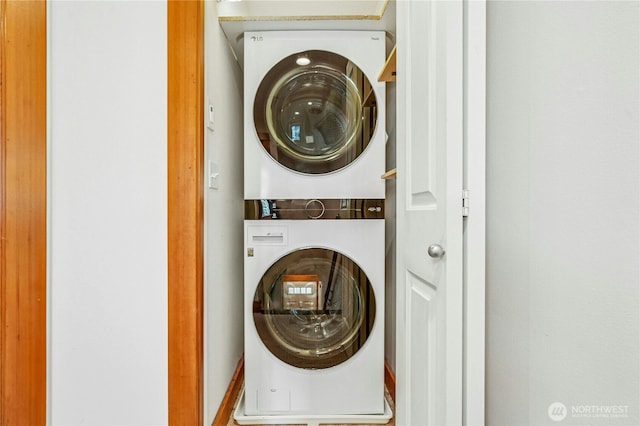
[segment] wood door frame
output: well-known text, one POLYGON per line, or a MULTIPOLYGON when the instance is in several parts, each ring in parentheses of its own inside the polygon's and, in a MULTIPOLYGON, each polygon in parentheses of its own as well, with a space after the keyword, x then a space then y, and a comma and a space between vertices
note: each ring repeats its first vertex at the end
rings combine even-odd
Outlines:
MULTIPOLYGON (((45 424, 47 409, 47 315, 46 310, 47 192, 46 169, 47 137, 46 133, 47 29, 46 1, 11 2, 0 0, 0 16, 3 27, 0 36, 0 315, 3 325, 0 329, 0 424, 45 424)), ((169 387, 169 424, 202 424, 203 410, 202 262, 203 178, 203 157, 204 19, 203 0, 185 2, 169 0, 167 5, 168 103, 168 209, 169 387)))
POLYGON ((47 336, 46 260, 47 242, 47 135, 46 131, 47 75, 47 20, 46 1, 11 1, 1 0, 0 5, 0 133, 0 325, 0 425, 19 424, 42 425, 46 424, 47 360, 46 356, 47 336))
POLYGON ((189 1, 169 0, 167 5, 168 39, 167 49, 168 57, 168 274, 168 372, 169 425, 203 425, 203 236, 204 204, 203 200, 204 116, 204 0, 189 1))

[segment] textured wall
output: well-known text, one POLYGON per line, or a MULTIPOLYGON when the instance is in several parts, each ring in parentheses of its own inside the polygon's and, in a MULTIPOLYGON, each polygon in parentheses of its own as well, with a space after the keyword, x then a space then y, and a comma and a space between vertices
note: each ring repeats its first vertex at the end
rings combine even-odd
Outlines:
POLYGON ((556 424, 547 413, 551 403, 560 402, 568 409, 563 424, 638 424, 639 370, 639 153, 639 4, 635 2, 489 2, 488 6, 487 279, 487 425, 556 424), (628 407, 619 417, 604 417, 590 409, 613 410, 605 407, 628 407))

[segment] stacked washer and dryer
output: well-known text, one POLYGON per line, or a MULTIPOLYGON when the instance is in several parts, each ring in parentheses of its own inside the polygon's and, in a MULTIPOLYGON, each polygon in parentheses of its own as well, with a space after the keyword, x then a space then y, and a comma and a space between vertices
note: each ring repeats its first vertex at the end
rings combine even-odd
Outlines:
POLYGON ((385 166, 385 86, 376 79, 385 62, 385 32, 355 31, 268 31, 245 33, 244 80, 244 139, 245 261, 244 293, 245 349, 245 414, 249 416, 291 415, 375 415, 384 413, 384 214, 385 182, 381 179, 385 166))

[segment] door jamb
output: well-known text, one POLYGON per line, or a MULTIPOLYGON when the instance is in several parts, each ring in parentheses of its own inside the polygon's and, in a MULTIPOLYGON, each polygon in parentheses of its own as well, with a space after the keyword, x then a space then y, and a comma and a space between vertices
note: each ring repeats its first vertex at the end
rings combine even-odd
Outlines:
POLYGON ((204 108, 204 0, 190 1, 169 0, 167 4, 168 56, 168 128, 167 133, 168 155, 168 311, 168 413, 170 425, 203 425, 203 208, 204 108))
POLYGON ((464 302, 463 383, 463 425, 484 425, 485 383, 485 293, 486 189, 486 123, 486 0, 464 0, 464 60, 465 66, 464 85, 465 100, 464 111, 464 186, 469 192, 469 216, 464 219, 464 274, 463 279, 464 302))
POLYGON ((47 338, 46 258, 47 250, 47 104, 47 4, 43 1, 18 2, 2 0, 0 4, 0 285, 0 393, 0 424, 46 424, 47 360, 46 356, 47 338))

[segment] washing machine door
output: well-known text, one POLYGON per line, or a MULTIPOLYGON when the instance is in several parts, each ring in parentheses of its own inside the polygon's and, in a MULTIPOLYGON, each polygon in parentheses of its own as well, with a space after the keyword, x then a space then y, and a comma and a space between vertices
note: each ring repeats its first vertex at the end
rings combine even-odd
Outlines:
POLYGON ((287 364, 303 369, 324 369, 340 364, 356 354, 365 343, 371 332, 375 319, 376 303, 372 287, 364 271, 353 261, 339 252, 323 248, 306 248, 289 253, 274 263, 266 272, 256 287, 253 306, 253 319, 260 339, 271 353, 287 364))
POLYGON ((259 142, 273 159, 288 169, 305 174, 325 174, 346 167, 363 153, 374 134, 377 118, 375 94, 367 77, 354 63, 338 54, 325 51, 314 50, 297 53, 285 58, 269 70, 258 87, 254 103, 254 123, 259 142))

